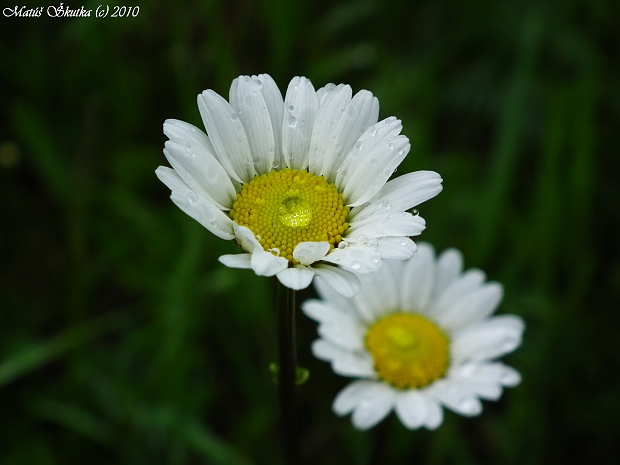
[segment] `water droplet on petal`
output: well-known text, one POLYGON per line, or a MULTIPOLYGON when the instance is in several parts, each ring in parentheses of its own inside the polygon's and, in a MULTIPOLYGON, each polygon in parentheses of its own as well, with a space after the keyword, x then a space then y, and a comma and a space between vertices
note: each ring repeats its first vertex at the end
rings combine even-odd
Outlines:
POLYGON ((390 209, 391 207, 390 201, 388 199, 384 199, 381 204, 381 206, 385 209, 390 209))
POLYGON ((370 165, 376 166, 378 165, 378 161, 375 159, 371 159, 370 163, 372 164, 370 165))
POLYGON ((190 126, 190 130, 193 132, 196 132, 196 128, 192 126, 191 128, 190 126))
POLYGON ((216 227, 217 226, 217 222, 215 221, 211 221, 210 224, 212 227, 216 227))
POLYGON ((273 164, 272 162, 272 167, 274 170, 279 168, 280 166, 280 165, 279 161, 274 159, 273 164))
POLYGON ((289 104, 288 109, 290 112, 294 111, 295 107, 293 105, 290 105, 289 104))
POLYGON ((235 112, 236 113, 232 113, 231 118, 232 121, 238 120, 239 119, 239 115, 235 112))
POLYGON ((393 143, 389 143, 388 146, 390 150, 393 150, 395 146, 395 144, 393 143))
POLYGON ((338 245, 338 249, 343 249, 347 247, 348 245, 345 241, 341 241, 338 245))
POLYGON ((392 117, 389 118, 385 120, 385 125, 387 126, 391 124, 394 120, 394 118, 392 117))
POLYGON ((187 194, 187 200, 188 200, 190 204, 195 204, 199 199, 198 195, 194 192, 191 192, 187 194))
POLYGON ((372 127, 368 130, 368 134, 373 137, 376 135, 377 131, 377 130, 374 126, 372 127))
POLYGON ((410 210, 410 213, 414 216, 419 216, 419 211, 416 209, 414 208, 410 210))
POLYGON ((359 245, 366 245, 368 241, 368 237, 366 235, 362 234, 359 234, 356 239, 356 243, 359 245))
POLYGON ((370 260, 374 263, 372 264, 378 265, 381 261, 382 260, 378 257, 374 257, 370 260))
POLYGON ((360 270, 362 266, 360 262, 356 261, 353 261, 351 264, 351 269, 356 270, 360 270))
POLYGON ((297 119, 295 117, 291 116, 289 116, 288 121, 288 126, 291 127, 295 127, 297 124, 297 119))
POLYGON ((380 229, 376 231, 376 235, 377 239, 382 239, 384 236, 384 231, 381 229, 380 229))
POLYGON ((257 241, 260 241, 261 240, 261 236, 260 235, 256 235, 255 237, 257 241))
POLYGON ((356 141, 355 148, 361 151, 362 150, 364 145, 362 141, 358 141, 357 143, 356 141))
POLYGON ((258 79, 254 79, 254 81, 257 85, 259 89, 262 89, 262 81, 258 79))
POLYGON ((407 241, 404 239, 402 239, 399 243, 399 245, 404 247, 405 246, 407 245, 407 241))

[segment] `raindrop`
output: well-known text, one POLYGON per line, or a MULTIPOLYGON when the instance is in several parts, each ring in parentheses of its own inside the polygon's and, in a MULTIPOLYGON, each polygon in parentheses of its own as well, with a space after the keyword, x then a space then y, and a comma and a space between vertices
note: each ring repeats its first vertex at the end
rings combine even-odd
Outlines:
POLYGON ((376 238, 372 238, 368 243, 368 246, 373 248, 377 248, 379 244, 379 242, 376 238))
POLYGON ((393 118, 389 118, 385 120, 385 125, 388 126, 395 120, 393 118))
POLYGON ((381 229, 380 229, 376 231, 376 235, 377 239, 382 239, 384 236, 384 231, 381 229))
POLYGON ((301 122, 302 125, 304 125, 306 121, 305 119, 302 119, 301 122))
POLYGON ((404 239, 402 239, 399 244, 399 245, 404 247, 405 246, 407 245, 407 241, 404 239))
POLYGON ((261 238, 261 236, 259 235, 257 235, 255 236, 256 240, 260 242, 261 238))
POLYGON ((210 224, 212 227, 216 227, 217 226, 217 222, 215 221, 211 221, 210 224))
POLYGON ((378 161, 375 159, 373 159, 370 161, 371 165, 376 166, 378 165, 378 161))
POLYGON ((399 155, 403 155, 404 153, 404 149, 401 149, 398 153, 399 155))
POLYGON ((362 150, 364 145, 362 141, 358 141, 357 143, 356 141, 355 148, 361 151, 362 150))
POLYGON ((232 113, 231 118, 232 121, 234 121, 239 119, 239 115, 236 113, 232 113))
POLYGON ((281 166, 280 165, 279 161, 274 159, 274 161, 272 163, 272 167, 273 169, 277 169, 281 166))
POLYGON ((252 165, 253 163, 253 159, 251 157, 247 157, 246 159, 245 157, 245 163, 248 165, 252 165))
POLYGON ((376 135, 377 131, 376 127, 372 126, 368 131, 368 134, 373 137, 376 135))
POLYGON ((260 109, 263 111, 267 111, 267 107, 265 106, 264 106, 260 109))
POLYGON ((376 265, 380 263, 381 261, 382 260, 378 257, 373 257, 371 261, 376 265))
POLYGON ((348 244, 346 242, 342 241, 338 244, 338 248, 341 249, 343 249, 347 247, 348 244))
POLYGON ((290 112, 294 111, 295 107, 293 105, 290 105, 289 104, 288 109, 290 112))
POLYGON ((408 211, 414 216, 419 216, 419 211, 416 209, 414 208, 408 211))
POLYGON ((393 150, 395 146, 394 143, 389 143, 388 146, 390 150, 393 150))
POLYGON ((368 241, 368 237, 366 235, 362 234, 359 234, 356 239, 356 243, 359 245, 366 245, 368 241))
POLYGON ((295 117, 291 116, 289 116, 288 121, 288 125, 293 128, 297 125, 297 121, 295 117))
POLYGON ((259 89, 262 89, 262 81, 258 79, 254 79, 254 81, 257 85, 259 89))
POLYGON ((351 264, 351 269, 356 270, 360 270, 362 266, 360 262, 356 261, 353 261, 351 264))
POLYGON ((192 126, 191 125, 190 129, 192 132, 196 132, 196 128, 192 126))
POLYGON ((387 177, 391 175, 393 171, 390 169, 386 168, 383 172, 384 176, 386 176, 387 177))
POLYGON ((256 165, 258 165, 261 161, 260 157, 254 157, 253 159, 253 163, 256 165))
POLYGON ((388 199, 384 199, 381 204, 384 209, 389 209, 391 208, 390 201, 388 199))
POLYGON ((195 204, 199 199, 198 195, 194 192, 191 192, 187 194, 187 199, 191 204, 195 204))
POLYGON ((340 110, 343 115, 345 112, 345 108, 343 108, 340 110))

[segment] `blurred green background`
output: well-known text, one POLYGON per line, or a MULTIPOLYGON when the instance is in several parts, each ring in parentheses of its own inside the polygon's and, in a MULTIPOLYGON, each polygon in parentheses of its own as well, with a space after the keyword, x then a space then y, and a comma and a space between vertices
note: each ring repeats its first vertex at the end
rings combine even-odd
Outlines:
MULTIPOLYGON (((331 81, 371 90, 381 102, 380 119, 394 114, 401 119, 413 149, 396 174, 427 168, 442 174, 445 191, 419 208, 429 227, 421 237, 440 250, 454 245, 463 251, 467 267, 480 267, 506 287, 500 313, 517 313, 527 321, 524 345, 504 360, 522 372, 524 382, 496 403, 485 402, 483 415, 469 420, 448 412, 438 432, 408 431, 391 415, 392 431, 385 439, 382 464, 479 464, 618 463, 620 420, 618 317, 620 274, 618 236, 620 221, 620 43, 618 2, 598 0, 532 2, 484 0, 303 2, 246 0, 143 4, 136 18, 0 18, 0 291, 0 465, 133 464, 280 464, 281 458, 277 435, 277 404, 268 364, 276 359, 274 281, 219 265, 217 256, 236 251, 234 244, 218 240, 174 206, 153 171, 164 161, 162 122, 171 117, 201 125, 195 95, 208 87, 227 97, 231 80, 241 74, 270 73, 284 92, 291 77, 305 74, 317 88, 331 81)), ((369 465, 382 431, 359 432, 329 410, 334 396, 349 380, 333 375, 327 363, 313 360, 308 345, 316 336, 315 323, 299 315, 299 361, 311 371, 310 381, 300 389, 308 463, 369 465)), ((96 8, 97 2, 72 3, 72 7, 96 8)), ((299 293, 299 301, 314 295, 311 289, 299 293)))

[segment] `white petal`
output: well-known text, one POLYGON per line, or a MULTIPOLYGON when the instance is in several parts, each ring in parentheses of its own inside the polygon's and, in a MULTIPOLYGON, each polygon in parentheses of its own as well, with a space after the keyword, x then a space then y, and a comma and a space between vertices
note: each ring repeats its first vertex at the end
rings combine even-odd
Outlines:
POLYGON ((337 415, 342 416, 347 414, 354 410, 358 404, 360 402, 366 397, 368 392, 372 394, 374 385, 383 384, 375 381, 359 380, 351 383, 341 390, 334 400, 332 407, 333 410, 337 415))
POLYGON ((438 320, 441 321, 442 316, 450 312, 453 307, 466 295, 480 288, 486 277, 483 271, 476 269, 469 269, 450 284, 448 288, 444 290, 443 295, 436 295, 437 299, 431 303, 429 310, 429 314, 435 315, 438 320))
POLYGON ((257 76, 251 76, 259 82, 260 82, 261 90, 270 118, 274 136, 275 150, 272 167, 276 169, 284 167, 284 162, 282 154, 282 122, 284 105, 282 95, 274 80, 267 74, 261 74, 257 76))
POLYGON ((352 420, 354 427, 361 430, 365 430, 370 428, 375 425, 387 416, 394 406, 396 398, 396 391, 387 385, 382 383, 377 383, 367 390, 363 398, 358 403, 352 415, 352 420))
MULTIPOLYGON (((289 262, 283 257, 278 257, 266 251, 255 249, 251 257, 251 265, 256 274, 260 276, 272 276, 286 270, 289 262)), ((310 283, 308 283, 305 287, 310 283)))
POLYGON ((262 247, 256 238, 253 232, 248 228, 244 226, 240 226, 236 223, 233 223, 234 226, 234 230, 237 242, 244 251, 252 253, 256 249, 263 250, 262 247))
POLYGON ((308 149, 318 107, 317 96, 311 83, 306 77, 294 77, 289 84, 285 98, 282 125, 282 143, 284 162, 290 169, 305 169, 308 165, 308 149))
POLYGON ((366 327, 359 322, 347 316, 341 315, 335 320, 320 324, 317 331, 326 340, 342 348, 352 350, 364 351, 364 339, 366 332, 366 327))
POLYGON ((316 274, 321 280, 343 296, 347 298, 351 298, 360 290, 361 286, 359 279, 355 274, 338 268, 333 266, 320 264, 314 264, 313 268, 316 274))
POLYGON ((442 296, 445 291, 458 277, 462 271, 463 265, 463 258, 461 252, 455 249, 447 249, 438 257, 435 282, 432 299, 433 301, 442 296))
POLYGON ((211 232, 218 237, 228 240, 234 238, 233 231, 234 222, 216 206, 208 200, 189 189, 177 189, 171 192, 170 198, 181 210, 194 219, 211 232))
POLYGON ((327 242, 302 242, 296 246, 293 252, 293 258, 299 261, 301 265, 309 265, 324 258, 329 251, 331 245, 327 242))
POLYGON ((362 314, 367 315, 371 321, 387 313, 395 311, 398 307, 398 293, 396 276, 392 274, 390 265, 386 263, 386 266, 381 268, 378 272, 367 275, 361 276, 362 287, 360 291, 354 298, 357 307, 362 314))
POLYGON ((226 266, 233 268, 248 269, 252 269, 251 262, 251 254, 247 253, 240 254, 232 254, 224 255, 220 256, 218 260, 226 266))
POLYGON ((320 323, 330 323, 341 322, 344 324, 348 324, 353 321, 355 325, 359 319, 356 311, 352 311, 348 308, 343 308, 330 302, 325 302, 320 300, 312 299, 304 302, 301 306, 302 311, 310 318, 320 323))
POLYGON ((467 417, 479 415, 482 410, 482 405, 480 401, 476 396, 471 394, 468 390, 446 379, 442 379, 428 388, 426 392, 433 397, 441 401, 441 403, 455 412, 467 417))
POLYGON ((385 140, 367 153, 361 153, 355 161, 348 165, 346 171, 350 170, 343 182, 343 196, 346 203, 352 207, 361 205, 373 198, 385 184, 409 151, 410 145, 407 137, 401 135, 385 140))
POLYGON ((237 113, 245 129, 252 154, 256 172, 262 174, 271 171, 274 158, 275 148, 274 131, 268 109, 261 90, 262 84, 248 76, 241 76, 233 81, 230 91, 230 104, 237 113))
POLYGON ((176 172, 174 169, 167 167, 163 166, 159 166, 155 171, 158 178, 172 191, 182 189, 190 189, 189 187, 176 172))
POLYGON ((381 258, 379 252, 375 249, 370 247, 353 245, 342 249, 333 249, 328 255, 323 258, 323 261, 338 265, 346 270, 349 270, 359 274, 366 274, 375 272, 381 267, 381 258))
POLYGON ((434 430, 438 428, 441 424, 443 420, 443 410, 440 405, 436 402, 429 399, 431 401, 427 404, 428 410, 428 415, 426 421, 425 427, 430 430, 434 430))
POLYGON ((429 412, 429 405, 430 401, 422 394, 417 390, 413 389, 399 392, 396 400, 395 411, 402 423, 409 429, 418 429, 425 423, 429 412))
POLYGON ((337 87, 334 83, 329 83, 317 90, 316 95, 317 95, 317 99, 319 106, 320 107, 329 93, 337 87))
POLYGON ((378 238, 394 236, 398 237, 419 235, 425 228, 425 220, 421 217, 407 212, 383 213, 379 212, 359 222, 352 219, 349 229, 346 234, 346 237, 357 237, 360 235, 364 235, 370 238, 378 238))
POLYGON ((312 269, 304 267, 295 267, 293 268, 287 268, 279 272, 277 276, 281 283, 287 287, 296 290, 304 289, 310 285, 314 276, 314 273, 312 269))
POLYGON ((338 172, 342 171, 346 156, 351 150, 355 143, 367 128, 377 123, 379 111, 379 104, 377 98, 373 96, 371 92, 362 90, 354 96, 339 123, 334 133, 337 136, 333 143, 333 157, 324 160, 321 172, 328 181, 333 182, 337 176, 338 172))
POLYGON ((174 139, 165 142, 164 154, 171 165, 190 188, 216 205, 219 209, 230 209, 236 198, 236 192, 228 175, 213 155, 205 150, 203 146, 193 145, 181 139, 174 139))
POLYGON ((308 155, 309 170, 318 175, 325 175, 323 167, 332 164, 339 150, 338 128, 351 99, 352 92, 350 86, 346 85, 340 84, 326 94, 318 110, 313 129, 308 155))
POLYGON ((419 243, 417 252, 412 259, 406 262, 400 282, 400 309, 425 313, 433 288, 435 261, 433 247, 427 243, 419 243))
POLYGON ((388 237, 380 240, 377 249, 382 259, 386 259, 403 261, 411 259, 417 250, 417 245, 409 237, 388 237))
POLYGON ((437 195, 442 189, 442 179, 440 175, 431 171, 416 171, 416 172, 405 174, 394 179, 386 183, 384 187, 367 204, 353 208, 350 214, 350 219, 360 221, 372 214, 383 209, 389 208, 393 211, 404 211, 412 208, 437 195))
MULTIPOLYGON (((346 156, 342 164, 341 169, 337 174, 335 184, 339 191, 343 192, 358 168, 363 165, 367 166, 376 172, 381 166, 378 159, 372 155, 378 149, 389 148, 387 145, 389 140, 393 139, 400 134, 402 127, 401 121, 393 117, 390 117, 380 122, 376 123, 371 126, 362 134, 346 156)), ((351 190, 357 186, 349 186, 351 190)))
POLYGON ((197 99, 200 113, 210 139, 215 149, 215 155, 230 177, 240 182, 249 182, 256 174, 246 133, 237 113, 224 98, 211 90, 205 90, 197 99))
POLYGON ((521 343, 524 324, 522 319, 514 315, 501 315, 477 324, 471 325, 453 335, 451 350, 455 360, 488 360, 500 357, 515 350, 521 343))
POLYGON ((494 312, 502 298, 503 294, 502 286, 498 283, 487 283, 472 292, 466 293, 459 299, 451 304, 451 307, 444 312, 438 319, 439 325, 450 331, 454 331, 459 328, 482 320, 494 312))
MULTIPOLYGON (((330 286, 325 283, 321 278, 314 281, 314 286, 318 294, 323 301, 332 308, 338 309, 346 314, 357 315, 357 312, 352 300, 345 297, 330 286)), ((302 304, 302 310, 304 305, 302 304)))

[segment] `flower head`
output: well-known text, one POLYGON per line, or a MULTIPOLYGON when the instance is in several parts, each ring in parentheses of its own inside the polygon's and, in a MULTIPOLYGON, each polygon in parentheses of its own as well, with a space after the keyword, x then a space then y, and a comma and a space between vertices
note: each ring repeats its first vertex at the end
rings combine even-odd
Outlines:
POLYGON ((172 168, 158 167, 157 176, 172 190, 171 199, 185 212, 218 237, 236 241, 244 253, 220 256, 220 261, 230 267, 253 269, 257 275, 276 276, 283 284, 294 289, 306 288, 316 275, 344 295, 351 296, 359 291, 360 283, 356 275, 374 272, 380 267, 383 258, 406 260, 416 251, 416 245, 408 236, 418 235, 425 227, 425 220, 407 210, 438 194, 442 188, 440 175, 429 171, 418 171, 387 181, 410 149, 408 139, 400 133, 402 125, 394 116, 378 122, 379 100, 365 89, 353 96, 350 86, 329 84, 316 92, 308 78, 296 77, 290 82, 284 100, 272 77, 264 75, 241 76, 232 82, 229 102, 210 89, 198 95, 198 106, 207 134, 192 125, 176 120, 166 120, 163 131, 170 140, 165 143, 164 153, 172 168))
POLYGON ((387 260, 378 272, 369 276, 361 276, 362 290, 352 299, 347 299, 318 282, 317 289, 323 300, 309 300, 302 305, 303 312, 320 323, 318 330, 321 337, 312 344, 315 357, 331 362, 334 373, 360 379, 349 384, 336 397, 332 408, 339 416, 351 413, 354 426, 365 430, 379 422, 394 409, 401 422, 409 429, 424 427, 435 430, 443 420, 442 405, 464 416, 475 416, 482 412, 481 399, 496 400, 501 396, 502 388, 516 386, 520 381, 519 372, 495 360, 520 346, 525 323, 515 315, 491 316, 502 297, 502 285, 493 282, 485 283, 485 274, 475 268, 462 273, 462 255, 457 251, 449 248, 436 260, 432 246, 420 242, 418 251, 412 259, 403 262, 387 260))

